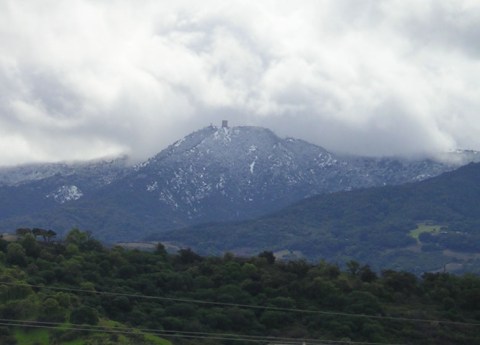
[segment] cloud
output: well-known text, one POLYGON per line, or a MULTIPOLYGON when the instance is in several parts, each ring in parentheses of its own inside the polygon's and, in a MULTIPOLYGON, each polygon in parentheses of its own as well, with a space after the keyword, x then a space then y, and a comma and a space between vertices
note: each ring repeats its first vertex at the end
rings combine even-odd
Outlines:
POLYGON ((31 2, 4 0, 0 5, 0 165, 36 161, 91 158, 126 153, 138 160, 144 159, 191 131, 225 118, 235 125, 266 125, 281 135, 300 137, 335 151, 374 155, 415 155, 460 148, 480 149, 479 53, 480 7, 477 1, 425 0, 356 1, 352 0, 310 1, 178 1, 174 2, 146 0, 141 2, 129 0, 105 1, 74 0, 62 3, 47 0, 31 2))

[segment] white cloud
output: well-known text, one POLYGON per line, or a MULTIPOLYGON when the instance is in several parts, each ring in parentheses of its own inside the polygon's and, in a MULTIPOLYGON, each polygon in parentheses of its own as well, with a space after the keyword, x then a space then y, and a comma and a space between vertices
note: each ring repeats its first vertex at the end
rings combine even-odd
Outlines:
POLYGON ((357 1, 353 0, 299 1, 140 1, 45 1, 25 2, 3 0, 0 6, 0 165, 42 160, 81 159, 127 152, 142 160, 190 131, 225 118, 233 123, 269 126, 280 134, 301 137, 333 150, 365 154, 415 154, 445 150, 458 147, 479 149, 480 69, 479 62, 480 6, 477 1, 429 0, 357 1))

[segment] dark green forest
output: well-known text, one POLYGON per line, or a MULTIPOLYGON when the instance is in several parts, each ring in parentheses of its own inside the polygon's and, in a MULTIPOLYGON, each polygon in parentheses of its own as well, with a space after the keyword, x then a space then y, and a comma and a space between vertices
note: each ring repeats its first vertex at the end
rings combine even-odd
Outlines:
POLYGON ((385 270, 378 272, 361 263, 349 261, 343 270, 334 264, 323 261, 312 263, 303 260, 279 261, 269 250, 250 257, 238 257, 230 253, 214 257, 202 257, 188 248, 170 255, 160 243, 154 252, 129 250, 119 247, 106 248, 89 233, 73 229, 61 240, 56 240, 54 235, 41 239, 25 231, 17 241, 0 240, 0 344, 86 344, 254 344, 353 344, 357 343, 384 344, 480 344, 480 278, 472 273, 459 276, 443 273, 426 273, 420 276, 401 271, 385 270))

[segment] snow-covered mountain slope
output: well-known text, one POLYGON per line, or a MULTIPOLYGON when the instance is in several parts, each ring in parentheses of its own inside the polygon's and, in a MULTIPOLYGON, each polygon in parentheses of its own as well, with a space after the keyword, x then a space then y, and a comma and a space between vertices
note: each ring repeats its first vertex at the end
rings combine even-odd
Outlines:
POLYGON ((409 182, 421 180, 455 168, 455 164, 449 164, 427 159, 421 160, 411 160, 387 158, 342 157, 334 155, 323 148, 304 141, 290 138, 281 139, 268 129, 256 127, 235 127, 231 128, 210 126, 194 133, 177 142, 140 166, 128 177, 135 180, 134 184, 138 193, 151 194, 156 201, 173 210, 182 213, 192 221, 217 221, 248 218, 273 211, 306 197, 317 194, 357 188, 409 182))
MULTIPOLYGON (((440 161, 429 159, 410 160, 395 158, 344 157, 333 154, 323 148, 298 139, 281 139, 268 129, 256 127, 221 127, 209 126, 193 133, 178 141, 147 161, 128 170, 125 165, 116 163, 95 165, 87 164, 78 169, 66 170, 70 173, 48 174, 49 178, 37 179, 35 172, 8 178, 10 186, 0 188, 0 199, 3 189, 8 189, 10 198, 16 194, 36 195, 37 200, 61 206, 55 210, 55 218, 44 211, 37 217, 46 223, 35 225, 66 227, 79 226, 96 232, 104 239, 140 239, 145 233, 159 232, 203 222, 240 220, 256 217, 276 210, 312 195, 359 188, 417 181, 451 170, 466 162, 452 159, 440 161), (33 177, 36 181, 26 183, 33 177)), ((39 211, 31 204, 25 215, 39 211)), ((26 220, 19 212, 14 212, 18 220, 26 220)), ((7 224, 17 224, 10 219, 7 224)))
POLYGON ((114 159, 75 163, 55 163, 37 164, 0 168, 0 220, 13 216, 26 215, 55 208, 56 206, 66 204, 92 194, 98 190, 125 176, 132 168, 127 165, 127 156, 114 159))
POLYGON ((128 167, 127 162, 128 159, 125 155, 117 158, 96 160, 84 162, 62 163, 41 163, 31 164, 9 167, 0 167, 0 186, 17 186, 23 184, 46 179, 55 176, 70 176, 75 175, 80 178, 84 178, 86 183, 90 185, 99 187, 110 183, 126 174, 130 168, 128 167))
POLYGON ((331 178, 332 173, 343 163, 336 160, 332 155, 322 148, 299 140, 278 138, 274 133, 267 129, 252 127, 218 128, 212 126, 201 130, 177 142, 138 168, 135 175, 136 185, 140 189, 155 196, 158 201, 168 207, 179 210, 187 210, 186 215, 189 219, 209 218, 213 220, 240 219, 261 214, 290 203, 292 199, 302 198, 309 194, 329 191, 325 186, 325 181, 331 178))

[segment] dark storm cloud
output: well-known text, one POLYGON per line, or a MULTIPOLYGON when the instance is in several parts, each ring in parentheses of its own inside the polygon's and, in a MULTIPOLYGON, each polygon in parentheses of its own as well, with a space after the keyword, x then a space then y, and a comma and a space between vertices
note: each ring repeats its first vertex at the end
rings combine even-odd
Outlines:
POLYGON ((60 3, 51 1, 23 2, 4 0, 0 5, 0 165, 42 160, 83 159, 127 153, 139 161, 193 130, 227 118, 234 125, 266 125, 282 135, 300 137, 335 151, 376 155, 432 153, 461 147, 479 149, 480 67, 478 63, 480 8, 476 1, 427 0, 423 1, 402 0, 364 1, 344 0, 310 1, 176 1, 102 1, 75 0, 60 3))

